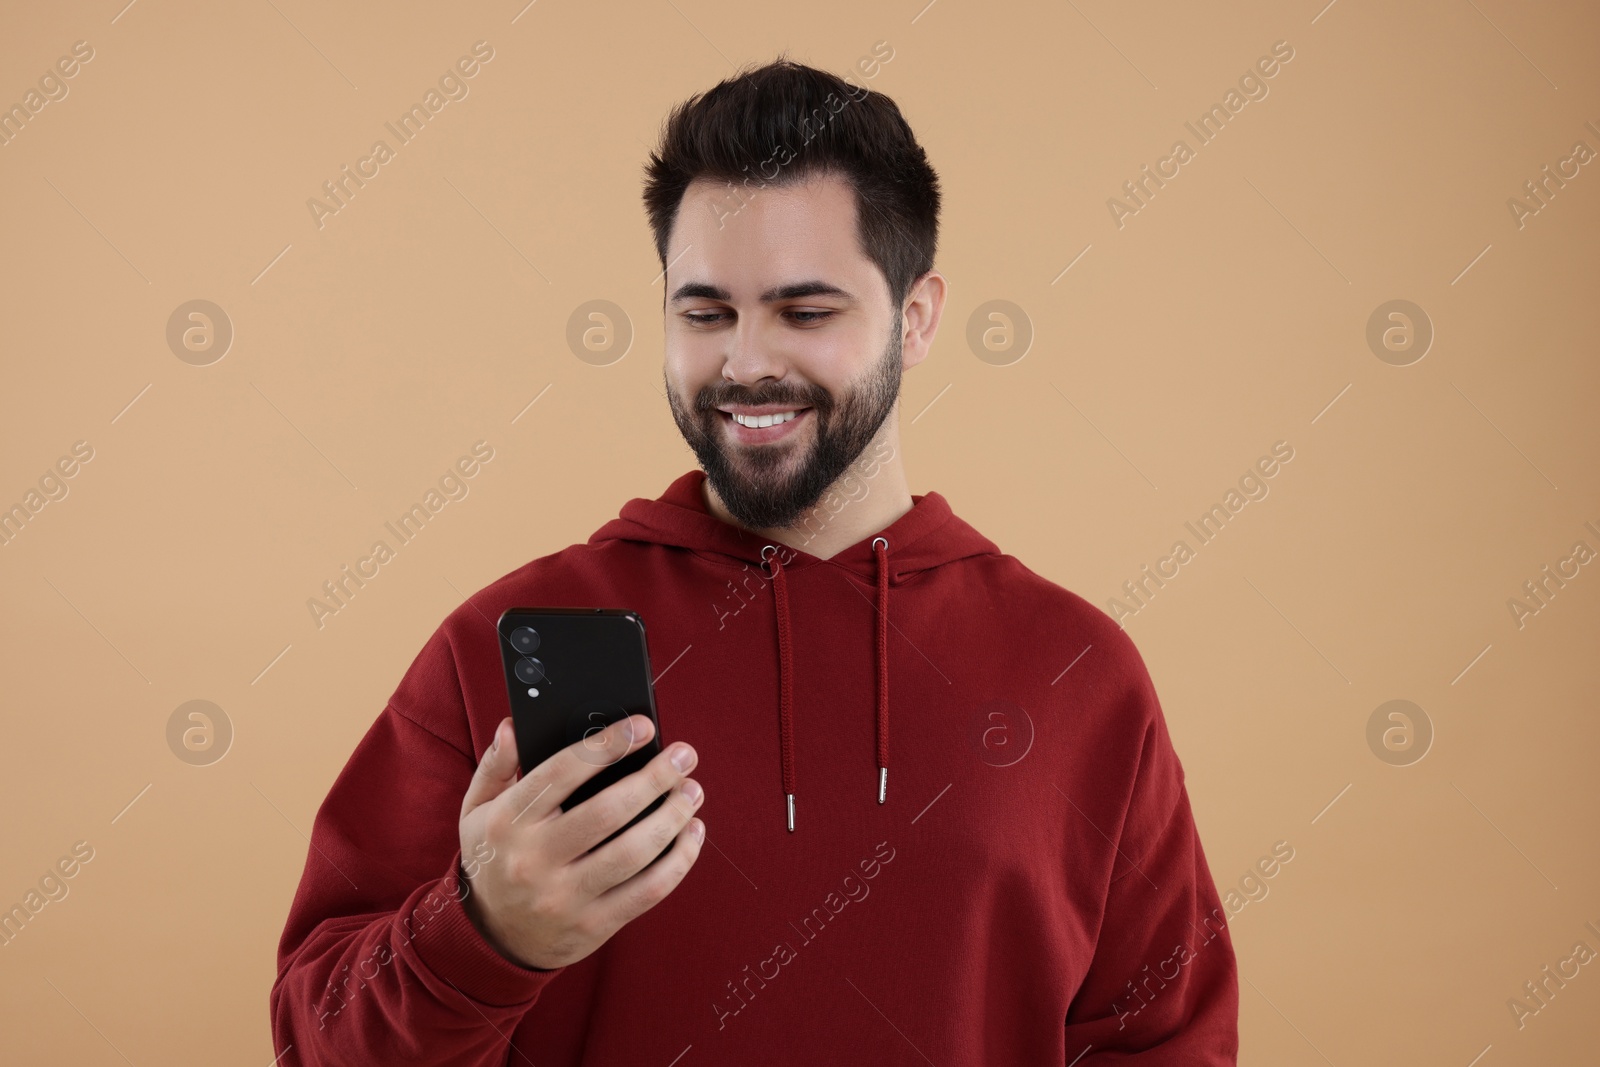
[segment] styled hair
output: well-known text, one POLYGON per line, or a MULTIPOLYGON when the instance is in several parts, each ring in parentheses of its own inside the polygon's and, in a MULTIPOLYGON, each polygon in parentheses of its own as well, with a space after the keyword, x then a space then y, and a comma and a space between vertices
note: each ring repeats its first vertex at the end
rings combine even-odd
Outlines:
POLYGON ((855 193, 857 236, 862 251, 883 273, 896 309, 903 303, 915 280, 932 268, 936 249, 940 198, 938 178, 896 104, 888 97, 818 69, 790 61, 781 53, 771 64, 740 72, 675 107, 664 122, 660 142, 645 165, 644 204, 664 272, 671 232, 687 186, 697 178, 727 183, 727 215, 764 189, 785 187, 824 173, 848 180, 855 193))

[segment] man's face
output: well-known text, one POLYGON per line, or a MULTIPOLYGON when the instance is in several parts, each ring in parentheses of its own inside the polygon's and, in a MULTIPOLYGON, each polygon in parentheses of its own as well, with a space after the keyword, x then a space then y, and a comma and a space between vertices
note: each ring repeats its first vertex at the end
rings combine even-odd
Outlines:
POLYGON ((901 315, 890 303, 887 281, 858 245, 853 191, 844 180, 828 175, 785 188, 759 190, 742 205, 723 184, 696 180, 686 191, 669 244, 665 318, 665 380, 672 416, 705 470, 712 489, 739 523, 754 530, 792 526, 871 444, 895 406, 903 368, 901 315))

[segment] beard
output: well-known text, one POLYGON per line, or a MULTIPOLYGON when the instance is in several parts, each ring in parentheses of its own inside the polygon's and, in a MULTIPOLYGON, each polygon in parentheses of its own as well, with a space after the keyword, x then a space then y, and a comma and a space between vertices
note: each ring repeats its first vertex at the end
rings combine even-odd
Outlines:
POLYGON ((898 313, 883 355, 839 401, 821 386, 775 382, 754 390, 723 379, 700 390, 690 411, 683 407, 669 381, 666 390, 675 423, 696 456, 717 496, 738 523, 753 530, 791 528, 850 467, 876 436, 898 398, 902 371, 901 319, 898 313), (750 405, 781 404, 810 408, 814 426, 813 442, 804 455, 794 456, 799 448, 794 436, 778 442, 753 445, 729 444, 720 405, 750 405))

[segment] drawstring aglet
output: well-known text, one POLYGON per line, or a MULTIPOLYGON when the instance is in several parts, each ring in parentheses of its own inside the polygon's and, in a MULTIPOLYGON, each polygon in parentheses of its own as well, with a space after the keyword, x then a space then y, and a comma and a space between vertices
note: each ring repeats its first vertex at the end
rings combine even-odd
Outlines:
POLYGON ((880 767, 878 795, 878 803, 882 804, 885 803, 886 791, 887 767, 880 767))
POLYGON ((794 830, 794 794, 787 794, 787 830, 792 833, 794 830))

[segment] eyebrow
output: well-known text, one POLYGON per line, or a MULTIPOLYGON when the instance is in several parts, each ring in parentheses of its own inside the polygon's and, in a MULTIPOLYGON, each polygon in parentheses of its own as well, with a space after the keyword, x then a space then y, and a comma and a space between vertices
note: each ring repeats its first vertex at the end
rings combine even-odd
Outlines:
MULTIPOLYGON (((853 294, 835 285, 819 280, 811 280, 769 288, 760 295, 760 303, 767 304, 785 300, 818 295, 842 297, 849 300, 856 299, 853 294)), ((674 291, 671 299, 673 303, 699 298, 729 302, 733 299, 728 291, 718 286, 700 282, 687 282, 674 291)))

